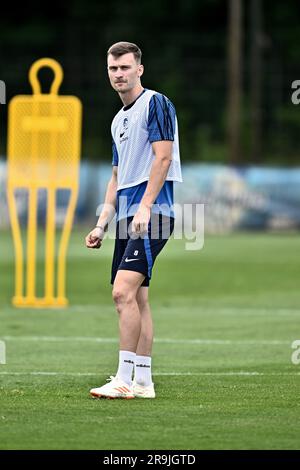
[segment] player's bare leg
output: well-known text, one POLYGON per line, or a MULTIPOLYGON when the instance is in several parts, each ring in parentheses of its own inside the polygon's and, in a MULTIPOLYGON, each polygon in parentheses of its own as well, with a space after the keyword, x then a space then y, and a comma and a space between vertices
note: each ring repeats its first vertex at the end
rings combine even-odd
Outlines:
POLYGON ((132 375, 134 367, 137 347, 141 330, 141 317, 136 297, 139 288, 144 279, 143 275, 133 271, 119 270, 116 276, 113 288, 113 297, 119 317, 120 342, 119 361, 118 370, 116 376, 111 376, 109 383, 101 387, 94 388, 90 390, 91 396, 99 398, 118 398, 129 399, 135 397, 132 387, 132 375))
POLYGON ((137 348, 136 350, 136 354, 142 356, 151 356, 152 351, 153 337, 153 324, 151 310, 150 308, 148 294, 149 288, 141 286, 138 291, 136 297, 139 309, 141 321, 141 328, 140 335, 137 348))
POLYGON ((154 385, 152 381, 151 364, 151 358, 153 339, 153 324, 150 306, 148 296, 149 287, 140 287, 136 296, 141 318, 141 330, 138 344, 136 352, 134 381, 133 386, 133 392, 135 397, 144 398, 155 398, 155 394, 154 385))
POLYGON ((118 270, 114 283, 112 295, 119 317, 120 349, 136 353, 137 348, 141 331, 141 317, 136 297, 141 284, 146 276, 142 274, 134 271, 118 270))

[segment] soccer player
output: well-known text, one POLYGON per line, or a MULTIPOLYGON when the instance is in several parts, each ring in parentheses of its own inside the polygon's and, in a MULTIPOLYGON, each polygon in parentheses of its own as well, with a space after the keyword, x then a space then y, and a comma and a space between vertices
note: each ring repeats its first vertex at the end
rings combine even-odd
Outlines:
POLYGON ((111 128, 113 141, 112 146, 113 159, 112 175, 107 187, 104 206, 95 228, 86 236, 86 247, 91 248, 100 248, 106 229, 114 214, 116 207, 117 219, 116 238, 112 266, 113 299, 119 316, 119 331, 120 339, 119 362, 116 376, 111 376, 108 383, 100 387, 91 389, 90 394, 95 397, 120 398, 128 399, 136 397, 155 398, 155 393, 151 370, 151 358, 153 338, 153 326, 148 297, 149 284, 155 259, 166 243, 174 227, 173 194, 173 181, 182 181, 179 151, 178 130, 175 108, 169 99, 162 94, 142 86, 141 79, 144 69, 141 63, 141 50, 134 43, 118 42, 110 47, 107 54, 108 72, 110 83, 120 96, 123 106, 113 120, 111 128))

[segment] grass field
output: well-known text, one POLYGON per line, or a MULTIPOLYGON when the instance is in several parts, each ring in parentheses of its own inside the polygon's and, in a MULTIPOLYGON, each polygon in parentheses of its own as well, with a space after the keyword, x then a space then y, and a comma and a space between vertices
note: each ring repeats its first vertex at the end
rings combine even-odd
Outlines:
POLYGON ((5 340, 7 351, 7 365, 0 365, 0 449, 9 449, 298 449, 300 440, 299 422, 300 418, 300 367, 291 363, 292 341, 300 338, 300 262, 300 240, 298 235, 237 234, 221 237, 207 237, 202 252, 184 251, 184 241, 171 240, 157 261, 150 293, 155 323, 156 337, 153 358, 153 367, 157 396, 156 400, 92 400, 87 393, 91 387, 102 385, 108 376, 116 371, 118 354, 117 319, 112 302, 109 282, 112 241, 107 240, 100 252, 84 249, 83 240, 85 233, 76 231, 71 238, 68 266, 68 292, 71 306, 63 310, 14 309, 10 304, 13 288, 13 252, 9 233, 0 232, 1 266, 0 289, 0 339, 5 340))

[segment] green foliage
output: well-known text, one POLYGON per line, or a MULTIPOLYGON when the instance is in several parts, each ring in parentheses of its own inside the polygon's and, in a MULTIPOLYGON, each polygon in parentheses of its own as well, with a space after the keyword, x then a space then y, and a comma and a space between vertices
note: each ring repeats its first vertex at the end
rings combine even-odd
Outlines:
MULTIPOLYGON (((74 0, 69 2, 53 2, 51 11, 47 5, 35 2, 17 7, 7 5, 6 14, 0 17, 0 78, 6 82, 8 100, 16 94, 31 93, 27 78, 29 68, 33 61, 40 57, 51 56, 60 61, 64 69, 65 75, 61 93, 78 95, 83 102, 84 110, 83 157, 95 160, 110 159, 111 148, 110 123, 115 113, 121 106, 120 100, 111 89, 107 78, 106 63, 106 51, 114 41, 127 40, 138 43, 142 49, 145 68, 143 84, 166 94, 176 105, 180 126, 181 151, 183 160, 227 161, 226 136, 227 70, 227 61, 228 3, 220 0, 163 0, 134 0, 125 4, 120 0, 107 3, 91 0, 87 4, 81 0, 74 0)), ((287 107, 290 99, 288 90, 292 81, 300 78, 299 57, 300 31, 299 26, 300 2, 283 2, 279 0, 264 0, 264 47, 263 68, 264 72, 263 109, 263 157, 296 163, 299 156, 295 150, 298 143, 293 130, 291 133, 289 120, 284 117, 278 121, 278 109, 287 107)), ((244 30, 243 63, 248 64, 250 45, 249 2, 245 3, 243 24, 244 30)), ((249 161, 249 114, 242 124, 243 161, 249 161)), ((6 133, 7 107, 1 106, 0 154, 6 154, 6 133)), ((245 67, 243 81, 243 101, 249 101, 249 70, 245 67)), ((292 126, 296 125, 296 116, 292 126)))

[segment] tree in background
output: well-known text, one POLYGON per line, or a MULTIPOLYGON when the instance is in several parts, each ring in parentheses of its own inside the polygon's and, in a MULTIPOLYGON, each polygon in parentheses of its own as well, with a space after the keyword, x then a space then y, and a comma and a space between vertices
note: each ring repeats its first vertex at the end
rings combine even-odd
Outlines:
POLYGON ((242 40, 242 4, 241 0, 229 0, 229 28, 228 47, 229 51, 228 56, 228 115, 227 119, 228 125, 228 136, 229 158, 230 163, 234 164, 238 164, 242 162, 241 153, 240 137, 241 119, 241 106, 242 84, 242 40))
MULTIPOLYGON (((181 152, 183 161, 197 161, 247 163, 254 161, 273 163, 297 163, 299 159, 297 143, 299 132, 299 109, 290 103, 291 82, 300 78, 300 27, 300 1, 252 0, 252 20, 249 2, 239 2, 245 6, 241 26, 243 33, 239 79, 242 91, 232 90, 235 102, 240 101, 240 115, 228 115, 228 48, 229 2, 218 0, 133 0, 125 4, 120 0, 109 2, 74 0, 50 3, 52 7, 34 0, 30 4, 8 5, 0 19, 0 79, 6 81, 7 101, 16 94, 31 93, 27 78, 29 67, 37 58, 48 56, 56 58, 66 71, 61 93, 78 95, 82 100, 84 107, 83 157, 98 161, 111 160, 110 121, 119 107, 118 97, 111 95, 106 70, 106 51, 113 42, 127 40, 138 43, 143 50, 145 67, 144 84, 150 88, 162 90, 176 105, 181 131, 181 152), (228 125, 233 119, 240 130, 239 150, 234 151, 236 156, 228 158, 228 125), (270 46, 262 48, 259 18, 254 12, 255 4, 264 19, 264 38, 270 46)), ((0 154, 6 155, 6 106, 1 106, 0 154)), ((46 87, 50 85, 51 75, 46 72, 42 78, 46 87)))

